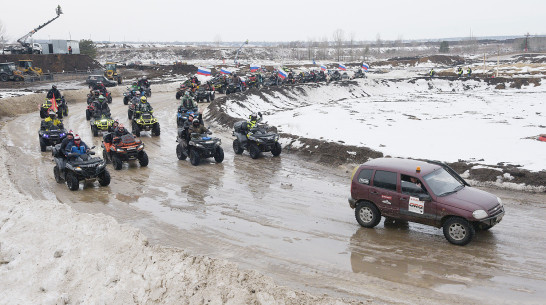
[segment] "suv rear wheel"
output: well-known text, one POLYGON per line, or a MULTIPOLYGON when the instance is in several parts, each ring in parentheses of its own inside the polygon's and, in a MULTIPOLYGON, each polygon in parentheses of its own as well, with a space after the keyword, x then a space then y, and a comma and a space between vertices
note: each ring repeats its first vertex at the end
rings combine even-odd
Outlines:
POLYGON ((445 222, 443 226, 443 232, 445 237, 449 242, 453 244, 462 246, 468 244, 472 239, 475 234, 475 230, 473 226, 466 220, 462 218, 458 217, 452 217, 445 222))
POLYGON ((355 210, 355 216, 357 221, 360 225, 364 227, 371 228, 375 227, 381 220, 381 216, 380 212, 375 205, 369 202, 365 202, 358 205, 355 210))

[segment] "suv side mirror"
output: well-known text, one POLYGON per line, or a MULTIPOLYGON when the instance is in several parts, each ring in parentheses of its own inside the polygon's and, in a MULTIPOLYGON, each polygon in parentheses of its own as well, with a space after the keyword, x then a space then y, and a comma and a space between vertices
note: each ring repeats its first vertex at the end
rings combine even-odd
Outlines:
POLYGON ((432 199, 430 195, 426 194, 420 194, 416 197, 418 197, 420 201, 431 201, 432 199))

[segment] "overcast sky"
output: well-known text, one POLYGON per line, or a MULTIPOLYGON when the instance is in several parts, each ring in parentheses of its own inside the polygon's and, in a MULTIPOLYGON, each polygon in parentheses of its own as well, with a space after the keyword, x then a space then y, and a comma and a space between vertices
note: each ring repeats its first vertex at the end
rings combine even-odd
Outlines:
POLYGON ((192 1, 182 0, 131 0, 93 0, 89 1, 71 0, 26 0, 22 1, 2 0, 0 18, 9 39, 14 40, 55 16, 55 7, 60 4, 64 12, 61 17, 37 33, 35 39, 84 39, 120 41, 214 41, 218 35, 222 41, 282 41, 320 39, 325 36, 331 41, 334 30, 342 28, 347 38, 353 32, 356 40, 375 40, 379 34, 382 40, 408 39, 431 39, 457 37, 483 36, 522 35, 526 33, 542 35, 546 34, 546 0, 492 1, 472 0, 446 1, 440 0, 406 1, 382 0, 378 1, 352 0, 312 0, 244 0, 240 1, 196 0, 192 1))

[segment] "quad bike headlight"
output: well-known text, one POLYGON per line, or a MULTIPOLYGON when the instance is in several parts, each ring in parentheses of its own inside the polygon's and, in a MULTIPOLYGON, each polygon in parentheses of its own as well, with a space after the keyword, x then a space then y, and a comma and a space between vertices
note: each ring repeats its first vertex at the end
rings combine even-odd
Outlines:
POLYGON ((80 168, 82 167, 77 167, 75 168, 74 169, 74 170, 79 171, 83 170, 80 168))

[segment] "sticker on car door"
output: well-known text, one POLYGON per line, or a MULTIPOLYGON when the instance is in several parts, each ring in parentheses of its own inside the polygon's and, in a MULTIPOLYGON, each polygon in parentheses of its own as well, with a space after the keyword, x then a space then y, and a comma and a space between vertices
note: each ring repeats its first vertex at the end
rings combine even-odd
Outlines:
POLYGON ((425 202, 424 201, 420 201, 419 198, 415 197, 410 197, 409 202, 408 211, 411 212, 419 214, 424 214, 424 206, 425 202))
POLYGON ((390 205, 393 204, 389 201, 392 200, 392 196, 382 195, 381 194, 382 203, 390 205))

